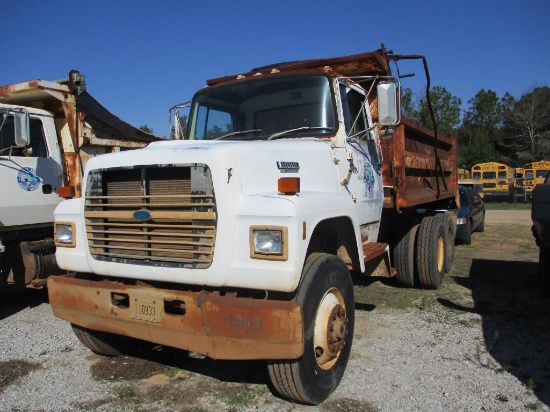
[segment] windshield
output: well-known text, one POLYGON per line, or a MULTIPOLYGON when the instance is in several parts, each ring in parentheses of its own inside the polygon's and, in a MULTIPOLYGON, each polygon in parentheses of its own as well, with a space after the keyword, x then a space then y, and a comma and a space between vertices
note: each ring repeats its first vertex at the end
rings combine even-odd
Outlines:
POLYGON ((205 89, 197 93, 193 101, 190 126, 188 134, 188 139, 207 140, 221 139, 228 140, 239 140, 289 138, 299 136, 327 137, 334 134, 336 124, 331 89, 329 79, 322 75, 304 75, 300 76, 274 77, 263 79, 254 79, 205 89))

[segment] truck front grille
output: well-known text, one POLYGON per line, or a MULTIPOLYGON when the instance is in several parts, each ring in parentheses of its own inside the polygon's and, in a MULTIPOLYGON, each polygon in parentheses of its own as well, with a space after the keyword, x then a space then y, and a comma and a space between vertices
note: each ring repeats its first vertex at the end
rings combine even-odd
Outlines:
POLYGON ((210 169, 204 164, 185 165, 139 166, 131 168, 123 168, 94 170, 88 175, 84 211, 89 249, 93 258, 97 260, 169 267, 208 268, 213 260, 216 231, 216 206, 210 169))

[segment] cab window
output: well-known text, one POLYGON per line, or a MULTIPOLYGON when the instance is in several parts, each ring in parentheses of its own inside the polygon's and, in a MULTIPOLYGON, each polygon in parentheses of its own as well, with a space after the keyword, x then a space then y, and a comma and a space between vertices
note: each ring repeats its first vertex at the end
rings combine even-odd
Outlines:
POLYGON ((48 156, 45 140, 45 136, 42 122, 40 119, 32 118, 30 120, 30 144, 25 147, 17 147, 15 144, 15 133, 13 116, 8 116, 5 119, 4 124, 0 132, 0 155, 7 155, 24 157, 39 157, 44 158, 48 156))
POLYGON ((359 138, 365 137, 361 133, 368 128, 364 110, 363 101, 364 103, 365 96, 354 89, 346 87, 343 83, 340 86, 340 93, 344 115, 344 120, 347 136, 356 136, 359 138))

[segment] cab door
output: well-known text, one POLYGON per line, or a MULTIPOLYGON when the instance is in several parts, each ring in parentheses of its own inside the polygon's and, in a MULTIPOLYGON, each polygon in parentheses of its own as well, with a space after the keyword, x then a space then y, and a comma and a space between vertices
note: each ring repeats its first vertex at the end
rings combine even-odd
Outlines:
POLYGON ((345 190, 356 204, 359 221, 361 225, 363 239, 374 243, 377 239, 383 202, 383 189, 381 171, 381 154, 378 149, 378 145, 374 133, 370 129, 372 122, 368 108, 368 104, 365 90, 354 84, 339 83, 339 95, 341 102, 343 119, 347 137, 344 149, 340 154, 339 165, 340 174, 343 178, 345 190))
POLYGON ((14 123, 13 116, 7 115, 0 133, 0 179, 2 183, 2 197, 0 201, 0 226, 14 226, 33 225, 53 222, 53 212, 59 201, 57 190, 61 178, 60 165, 54 158, 50 152, 55 149, 48 147, 45 132, 46 128, 41 118, 31 116, 29 125, 30 143, 27 147, 15 147, 14 123))

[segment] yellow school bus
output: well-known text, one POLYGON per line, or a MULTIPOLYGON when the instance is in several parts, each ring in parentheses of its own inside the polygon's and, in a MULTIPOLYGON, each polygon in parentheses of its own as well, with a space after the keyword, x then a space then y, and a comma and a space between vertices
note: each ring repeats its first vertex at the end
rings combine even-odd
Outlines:
POLYGON ((469 169, 459 168, 457 169, 458 181, 459 185, 468 187, 473 188, 474 192, 478 193, 480 197, 483 197, 483 188, 479 181, 475 182, 471 177, 471 172, 469 169))
POLYGON ((513 169, 514 173, 514 183, 515 193, 518 194, 523 194, 524 192, 524 168, 515 168, 513 169))
POLYGON ((471 175, 470 170, 462 168, 458 168, 457 170, 458 178, 459 182, 461 180, 466 180, 471 179, 471 175))
POLYGON ((550 161, 539 161, 524 165, 524 184, 526 196, 530 198, 534 187, 538 184, 542 184, 544 180, 550 169, 550 161))
POLYGON ((514 192, 514 172, 512 168, 504 164, 495 162, 488 162, 474 165, 471 172, 474 183, 481 184, 483 188, 483 193, 485 198, 494 197, 510 197, 514 192))

